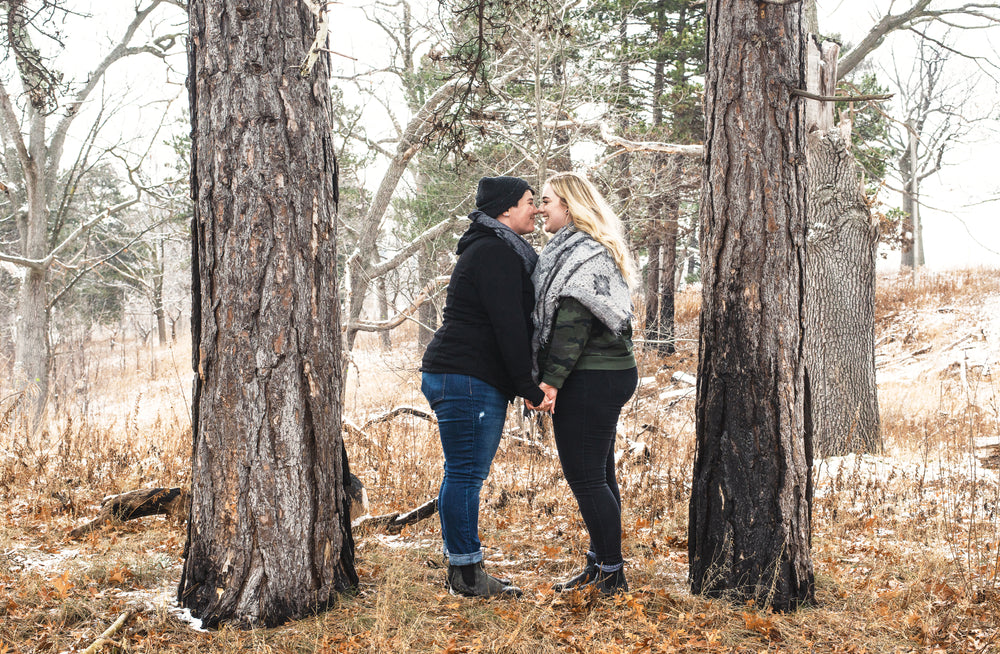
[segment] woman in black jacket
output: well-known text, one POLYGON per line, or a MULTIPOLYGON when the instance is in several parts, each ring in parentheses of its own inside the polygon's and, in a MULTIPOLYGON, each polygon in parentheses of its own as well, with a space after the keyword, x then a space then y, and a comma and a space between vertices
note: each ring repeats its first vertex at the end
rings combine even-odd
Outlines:
POLYGON ((479 494, 500 441, 508 404, 517 394, 543 410, 548 408, 544 395, 532 377, 531 338, 534 289, 530 279, 538 255, 522 237, 535 229, 533 191, 526 181, 511 177, 484 177, 479 182, 476 199, 477 209, 469 217, 472 223, 457 245, 459 258, 449 283, 442 324, 426 350, 422 363, 422 390, 437 417, 445 459, 444 476, 438 498, 438 509, 445 548, 449 559, 448 580, 450 592, 470 596, 520 595, 521 590, 484 572, 482 565, 483 556, 478 534, 479 494))

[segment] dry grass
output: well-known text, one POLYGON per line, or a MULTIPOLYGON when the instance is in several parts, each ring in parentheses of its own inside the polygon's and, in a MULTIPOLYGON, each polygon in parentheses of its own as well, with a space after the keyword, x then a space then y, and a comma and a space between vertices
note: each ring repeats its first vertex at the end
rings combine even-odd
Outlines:
MULTIPOLYGON (((696 372, 697 291, 678 296, 679 352, 669 357, 640 353, 640 374, 647 379, 622 416, 621 436, 648 447, 648 455, 623 456, 619 468, 624 501, 624 546, 633 593, 615 600, 552 595, 547 584, 578 567, 585 533, 547 438, 530 447, 505 438, 484 491, 481 527, 489 566, 514 578, 527 592, 520 602, 485 602, 456 599, 445 592, 436 519, 414 525, 395 537, 369 535, 358 542, 359 592, 328 612, 271 630, 195 632, 179 618, 172 602, 184 539, 184 527, 156 517, 107 528, 74 542, 66 533, 93 513, 102 495, 138 488, 187 484, 190 441, 185 396, 190 386, 186 347, 142 349, 94 343, 60 359, 57 374, 62 397, 48 424, 56 447, 44 455, 29 454, 9 396, 0 403, 0 553, 0 652, 81 651, 130 606, 143 608, 115 638, 117 651, 140 652, 681 652, 896 652, 919 651, 984 652, 1000 650, 1000 556, 997 471, 984 467, 984 439, 1000 435, 995 368, 998 336, 983 309, 1000 300, 1000 273, 976 271, 929 277, 879 280, 878 311, 880 397, 887 454, 817 461, 813 548, 818 604, 785 616, 689 595, 686 589, 687 500, 693 456, 693 395, 669 378, 674 371, 696 372), (977 368, 970 346, 993 353, 993 369, 977 368)), ((348 443, 353 469, 367 485, 374 514, 409 508, 436 494, 442 462, 435 428, 420 419, 405 417, 374 426, 348 443)), ((395 405, 422 405, 413 333, 401 333, 392 352, 382 352, 375 338, 360 337, 351 370, 345 412, 357 425, 395 405)), ((515 430, 529 427, 512 413, 507 425, 515 430)))

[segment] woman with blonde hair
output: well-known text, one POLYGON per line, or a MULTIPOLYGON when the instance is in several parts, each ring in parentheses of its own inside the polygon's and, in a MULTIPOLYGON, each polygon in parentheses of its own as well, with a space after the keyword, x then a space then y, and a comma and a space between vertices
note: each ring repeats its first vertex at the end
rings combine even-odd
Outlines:
POLYGON ((632 307, 629 282, 635 274, 620 220, 591 182, 579 174, 570 172, 555 174, 543 186, 541 211, 545 230, 554 235, 540 255, 533 276, 536 294, 533 343, 537 378, 553 411, 553 426, 562 469, 576 499, 591 540, 584 570, 573 578, 555 585, 556 591, 592 587, 608 595, 628 590, 621 551, 621 500, 614 469, 614 447, 617 423, 623 406, 635 390, 638 378, 631 337, 632 307))

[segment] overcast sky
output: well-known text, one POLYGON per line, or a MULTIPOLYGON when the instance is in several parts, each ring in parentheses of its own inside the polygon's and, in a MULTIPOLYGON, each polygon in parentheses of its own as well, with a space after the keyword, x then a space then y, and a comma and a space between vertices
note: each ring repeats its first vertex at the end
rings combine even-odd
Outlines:
MULTIPOLYGON (((1000 150, 1000 133, 996 119, 1000 117, 1000 95, 994 78, 1000 77, 1000 70, 994 68, 984 75, 974 63, 956 56, 949 63, 949 74, 959 79, 975 79, 975 95, 966 106, 968 117, 992 114, 994 120, 978 126, 962 144, 956 146, 945 155, 943 171, 923 182, 921 189, 921 216, 924 223, 924 239, 927 267, 937 270, 983 265, 1000 268, 1000 177, 997 173, 997 154, 1000 150)), ((912 2, 884 0, 819 0, 820 30, 828 34, 839 33, 848 45, 861 39, 889 8, 896 14, 912 2)), ((902 32, 887 39, 870 58, 875 72, 887 83, 886 70, 908 71, 912 65, 915 35, 911 32, 902 32)), ((952 31, 952 38, 964 52, 988 58, 996 65, 1000 65, 1000 27, 987 30, 952 31)), ((885 268, 898 268, 899 252, 886 252, 888 256, 881 265, 885 268)), ((899 193, 887 192, 884 202, 899 206, 899 193)), ((948 5, 946 1, 939 0, 935 5, 948 5)))

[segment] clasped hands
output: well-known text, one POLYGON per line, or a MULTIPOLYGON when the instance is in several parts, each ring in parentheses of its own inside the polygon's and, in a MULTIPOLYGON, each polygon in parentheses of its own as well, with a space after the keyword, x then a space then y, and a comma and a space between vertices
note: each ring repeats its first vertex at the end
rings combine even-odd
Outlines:
POLYGON ((545 395, 545 399, 537 406, 536 406, 526 399, 525 404, 529 409, 547 413, 554 414, 555 403, 558 389, 542 381, 539 386, 545 395))

